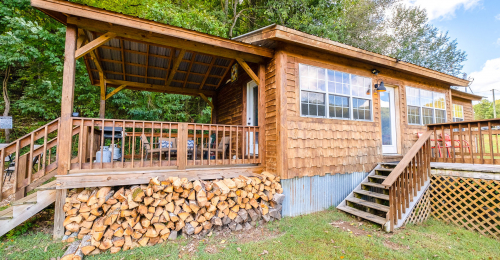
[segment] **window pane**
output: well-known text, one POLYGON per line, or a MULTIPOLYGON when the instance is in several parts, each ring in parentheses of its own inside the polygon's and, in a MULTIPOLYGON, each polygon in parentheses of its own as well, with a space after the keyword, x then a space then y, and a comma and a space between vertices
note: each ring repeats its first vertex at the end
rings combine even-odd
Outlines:
POLYGON ((445 109, 445 95, 441 93, 438 93, 434 92, 434 107, 440 109, 445 109))
POLYGON ((329 95, 329 109, 330 113, 329 117, 332 118, 340 118, 349 119, 349 98, 347 97, 333 95, 329 95))
POLYGON ((410 87, 406 87, 407 95, 407 99, 408 105, 416 106, 420 106, 419 95, 419 89, 414 88, 410 87))
POLYGON ((435 112, 435 114, 436 118, 435 123, 445 123, 446 121, 446 116, 445 112, 447 111, 443 110, 440 110, 436 109, 435 112))
POLYGON ((434 123, 433 122, 433 109, 427 108, 422 108, 423 120, 423 124, 425 125, 434 123))
POLYGON ((353 98, 353 117, 354 119, 365 120, 370 120, 371 118, 371 101, 369 100, 353 98))
POLYGON ((305 91, 301 91, 301 110, 302 108, 301 114, 304 116, 325 116, 325 94, 319 93, 309 92, 305 91))
POLYGON ((411 124, 420 124, 420 107, 408 106, 408 123, 411 124))
POLYGON ((426 107, 433 107, 433 92, 424 90, 420 90, 420 105, 426 107))

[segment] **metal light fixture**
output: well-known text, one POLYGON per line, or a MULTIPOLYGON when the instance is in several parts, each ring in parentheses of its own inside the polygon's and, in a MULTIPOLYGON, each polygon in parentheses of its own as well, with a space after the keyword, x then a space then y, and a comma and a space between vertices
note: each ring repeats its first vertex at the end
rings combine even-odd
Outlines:
POLYGON ((373 69, 371 70, 372 74, 377 75, 381 72, 380 71, 376 69, 373 69))
POLYGON ((375 84, 375 88, 377 92, 385 92, 386 90, 385 85, 384 87, 384 82, 382 81, 380 81, 380 83, 375 84))

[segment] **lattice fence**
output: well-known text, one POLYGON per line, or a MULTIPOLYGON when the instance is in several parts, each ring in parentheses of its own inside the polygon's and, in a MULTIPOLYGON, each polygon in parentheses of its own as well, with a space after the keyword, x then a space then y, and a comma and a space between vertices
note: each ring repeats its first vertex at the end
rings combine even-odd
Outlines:
POLYGON ((431 202, 432 214, 435 218, 451 222, 470 230, 479 232, 484 235, 500 239, 500 181, 458 177, 452 176, 443 176, 433 175, 430 189, 431 193, 431 202))
POLYGON ((411 223, 412 224, 418 224, 423 222, 428 219, 431 213, 431 194, 430 190, 427 190, 416 206, 414 207, 412 212, 405 222, 404 225, 411 223))

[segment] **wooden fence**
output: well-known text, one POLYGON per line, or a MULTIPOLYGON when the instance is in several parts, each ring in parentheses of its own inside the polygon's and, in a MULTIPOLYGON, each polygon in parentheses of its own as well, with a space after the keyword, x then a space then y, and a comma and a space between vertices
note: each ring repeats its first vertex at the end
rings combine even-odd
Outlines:
POLYGON ((259 126, 244 126, 166 122, 104 119, 73 118, 73 127, 82 127, 81 134, 73 137, 72 148, 72 155, 70 171, 75 171, 95 169, 154 168, 171 168, 184 169, 188 166, 197 167, 220 165, 255 164, 260 162, 258 154, 258 140, 259 126), (113 160, 106 160, 105 152, 100 151, 107 146, 113 160))

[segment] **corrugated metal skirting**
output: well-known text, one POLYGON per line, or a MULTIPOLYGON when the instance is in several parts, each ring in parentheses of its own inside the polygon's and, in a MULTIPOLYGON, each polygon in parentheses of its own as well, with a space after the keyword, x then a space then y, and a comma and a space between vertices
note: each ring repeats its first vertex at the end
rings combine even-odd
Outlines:
POLYGON ((295 216, 312 213, 323 210, 332 206, 336 206, 353 191, 355 187, 365 179, 369 173, 359 172, 348 174, 339 174, 320 176, 306 177, 281 180, 283 191, 285 195, 285 199, 283 203, 282 216, 295 216))

